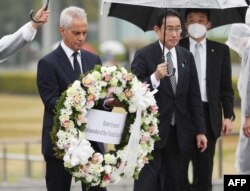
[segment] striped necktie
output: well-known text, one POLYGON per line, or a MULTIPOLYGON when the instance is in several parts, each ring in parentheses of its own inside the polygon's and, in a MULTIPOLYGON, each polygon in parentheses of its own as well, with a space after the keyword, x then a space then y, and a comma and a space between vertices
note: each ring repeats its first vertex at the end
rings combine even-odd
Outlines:
MULTIPOLYGON (((167 54, 167 60, 168 66, 167 64, 168 73, 172 74, 174 69, 173 62, 171 57, 171 53, 170 50, 167 54)), ((176 79, 175 75, 171 75, 173 76, 170 76, 170 80, 174 95, 176 94, 176 79)))
MULTIPOLYGON (((171 53, 170 50, 167 54, 167 64, 168 62, 167 68, 169 73, 172 74, 174 69, 173 62, 171 57, 171 53)), ((175 75, 173 75, 168 78, 170 78, 170 82, 173 90, 174 96, 176 93, 176 79, 175 75)), ((176 122, 175 117, 175 112, 173 112, 171 120, 171 125, 174 126, 176 122)))

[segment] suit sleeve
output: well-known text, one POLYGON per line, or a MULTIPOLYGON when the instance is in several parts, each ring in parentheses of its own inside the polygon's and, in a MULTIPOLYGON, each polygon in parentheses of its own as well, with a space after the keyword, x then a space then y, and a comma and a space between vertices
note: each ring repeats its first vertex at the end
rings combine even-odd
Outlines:
POLYGON ((138 79, 142 81, 143 82, 145 82, 150 85, 150 89, 153 89, 152 83, 150 77, 152 73, 150 74, 149 75, 147 63, 145 62, 146 58, 144 58, 143 54, 138 50, 135 54, 133 61, 131 65, 131 69, 132 73, 136 75, 138 79))
POLYGON ((223 58, 223 62, 221 80, 220 99, 222 104, 224 116, 224 118, 228 118, 230 119, 235 116, 234 113, 233 109, 234 107, 234 94, 232 86, 232 81, 231 62, 230 57, 229 48, 226 46, 224 50, 223 58))
POLYGON ((54 109, 57 101, 60 97, 60 91, 57 78, 57 74, 51 63, 43 59, 38 62, 37 79, 37 84, 39 93, 42 100, 47 111, 53 112, 54 109))

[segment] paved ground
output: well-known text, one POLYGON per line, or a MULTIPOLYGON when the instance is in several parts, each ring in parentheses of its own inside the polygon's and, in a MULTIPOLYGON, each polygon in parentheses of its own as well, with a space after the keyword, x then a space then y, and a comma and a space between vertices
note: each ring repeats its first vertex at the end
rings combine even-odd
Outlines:
MULTIPOLYGON (((46 190, 44 181, 42 180, 36 180, 28 179, 24 179, 24 180, 16 184, 0 184, 0 191, 44 191, 46 190)), ((133 182, 130 180, 123 180, 125 181, 121 181, 119 184, 111 186, 107 188, 107 191, 132 191, 133 186, 133 182)), ((221 180, 215 180, 213 186, 213 191, 222 191, 223 189, 223 181, 221 180)), ((71 191, 79 191, 80 189, 80 183, 72 183, 72 186, 71 191)))

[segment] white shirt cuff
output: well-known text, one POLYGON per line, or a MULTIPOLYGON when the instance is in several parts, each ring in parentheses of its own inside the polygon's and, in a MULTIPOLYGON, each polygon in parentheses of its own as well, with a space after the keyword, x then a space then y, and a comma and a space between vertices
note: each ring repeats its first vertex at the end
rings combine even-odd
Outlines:
POLYGON ((150 77, 152 85, 153 88, 156 89, 159 87, 160 83, 161 82, 157 80, 154 74, 154 72, 150 77))

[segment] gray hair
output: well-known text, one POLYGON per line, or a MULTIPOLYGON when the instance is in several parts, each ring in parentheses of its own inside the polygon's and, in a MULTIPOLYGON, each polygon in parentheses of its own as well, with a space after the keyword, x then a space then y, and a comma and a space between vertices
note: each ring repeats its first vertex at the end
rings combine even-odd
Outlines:
POLYGON ((66 8, 61 12, 60 19, 60 27, 69 28, 71 27, 72 21, 75 17, 77 19, 81 19, 87 21, 87 15, 84 9, 77 7, 73 6, 69 6, 71 7, 66 8))

